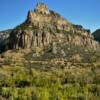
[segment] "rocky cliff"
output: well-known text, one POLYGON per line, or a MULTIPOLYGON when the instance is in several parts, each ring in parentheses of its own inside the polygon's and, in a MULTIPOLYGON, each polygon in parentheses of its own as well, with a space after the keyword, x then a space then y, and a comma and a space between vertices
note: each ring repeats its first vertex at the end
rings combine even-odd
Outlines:
POLYGON ((35 9, 28 12, 27 18, 25 22, 18 26, 14 29, 11 32, 9 38, 8 49, 30 49, 37 53, 38 55, 42 55, 48 52, 50 52, 54 54, 59 54, 65 56, 67 55, 67 51, 71 51, 71 48, 79 49, 80 48, 84 48, 84 51, 93 50, 97 50, 99 47, 99 43, 95 41, 93 36, 91 34, 90 30, 85 29, 80 25, 75 25, 71 23, 64 18, 60 15, 51 10, 49 10, 47 5, 41 3, 37 5, 35 9))
POLYGON ((10 35, 10 33, 12 30, 10 28, 9 30, 1 31, 0 34, 0 54, 3 50, 4 52, 7 48, 8 43, 9 45, 9 39, 8 39, 10 35))
POLYGON ((97 29, 96 31, 91 34, 93 35, 95 40, 99 42, 100 42, 100 29, 97 29))

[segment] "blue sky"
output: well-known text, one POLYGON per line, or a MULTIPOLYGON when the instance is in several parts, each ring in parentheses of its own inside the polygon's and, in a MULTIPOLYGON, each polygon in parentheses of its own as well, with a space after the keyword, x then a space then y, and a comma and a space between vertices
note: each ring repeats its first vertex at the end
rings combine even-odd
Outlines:
POLYGON ((91 30, 91 31, 95 31, 96 29, 100 28, 100 0, 0 0, 0 30, 3 30, 13 28, 18 25, 20 24, 26 19, 28 10, 33 9, 34 9, 35 6, 37 1, 41 2, 41 1, 46 3, 47 5, 48 3, 49 8, 59 13, 63 16, 68 20, 73 23, 83 25, 83 27, 84 27, 91 30))

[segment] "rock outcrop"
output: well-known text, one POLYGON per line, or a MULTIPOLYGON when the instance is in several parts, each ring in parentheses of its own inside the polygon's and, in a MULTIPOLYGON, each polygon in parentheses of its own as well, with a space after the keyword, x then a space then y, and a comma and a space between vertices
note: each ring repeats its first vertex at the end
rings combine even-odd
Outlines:
POLYGON ((93 35, 95 40, 99 42, 100 42, 100 29, 97 29, 96 31, 91 34, 93 35))
POLYGON ((23 30, 17 31, 15 30, 11 32, 10 36, 9 40, 10 38, 9 42, 10 40, 10 44, 9 45, 11 49, 18 49, 23 48, 23 49, 39 47, 41 48, 49 45, 51 41, 51 36, 49 32, 41 31, 38 30, 38 33, 37 31, 35 32, 31 30, 25 30, 21 31, 23 30))

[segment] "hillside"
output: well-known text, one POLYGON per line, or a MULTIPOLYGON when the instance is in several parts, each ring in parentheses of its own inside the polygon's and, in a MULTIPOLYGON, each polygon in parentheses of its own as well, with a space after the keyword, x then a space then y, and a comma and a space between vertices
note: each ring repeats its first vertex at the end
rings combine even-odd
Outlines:
POLYGON ((84 29, 83 26, 74 24, 64 18, 59 14, 54 11, 49 9, 47 5, 40 3, 41 4, 37 4, 36 8, 34 10, 30 10, 28 13, 26 20, 21 24, 15 27, 14 29, 2 32, 0 32, 0 88, 0 100, 99 100, 100 98, 100 46, 99 42, 95 41, 95 40, 89 29, 84 29))

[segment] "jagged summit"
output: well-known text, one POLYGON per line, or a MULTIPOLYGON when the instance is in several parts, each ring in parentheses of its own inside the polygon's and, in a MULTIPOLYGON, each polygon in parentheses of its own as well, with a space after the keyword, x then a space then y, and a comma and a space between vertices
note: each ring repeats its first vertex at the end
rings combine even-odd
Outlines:
MULTIPOLYGON (((50 13, 50 12, 47 5, 43 3, 38 3, 35 8, 34 10, 30 10, 28 13, 27 20, 29 22, 33 22, 34 23, 35 18, 36 20, 37 14, 45 15, 49 15, 50 13)), ((38 18, 37 17, 37 19, 38 19, 38 18)))
POLYGON ((48 8, 48 6, 42 3, 39 4, 38 3, 35 9, 28 12, 27 20, 26 21, 27 23, 31 23, 35 25, 40 25, 40 27, 44 26, 46 24, 60 24, 58 25, 62 24, 65 25, 66 23, 66 25, 70 23, 61 16, 57 13, 56 13, 48 8))
POLYGON ((34 11, 39 12, 37 13, 48 14, 50 13, 49 10, 48 6, 46 4, 42 3, 38 3, 34 11))
POLYGON ((90 30, 84 29, 81 25, 77 25, 73 24, 72 23, 68 21, 59 14, 55 12, 54 11, 49 9, 48 6, 42 3, 38 4, 34 10, 30 10, 28 13, 27 18, 25 22, 18 26, 14 29, 12 31, 9 36, 8 40, 9 40, 6 46, 5 47, 11 50, 14 49, 28 49, 35 50, 33 51, 39 54, 37 55, 42 55, 47 53, 47 52, 51 53, 50 52, 56 55, 66 56, 69 50, 70 52, 71 50, 71 48, 77 47, 77 52, 78 54, 78 49, 83 48, 84 48, 85 51, 92 50, 97 50, 98 47, 99 49, 99 43, 95 41, 92 35, 91 34, 90 30))

